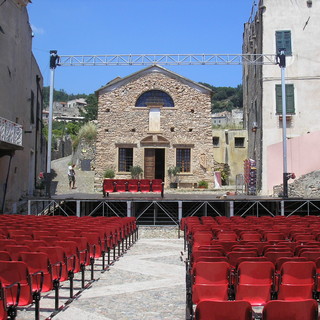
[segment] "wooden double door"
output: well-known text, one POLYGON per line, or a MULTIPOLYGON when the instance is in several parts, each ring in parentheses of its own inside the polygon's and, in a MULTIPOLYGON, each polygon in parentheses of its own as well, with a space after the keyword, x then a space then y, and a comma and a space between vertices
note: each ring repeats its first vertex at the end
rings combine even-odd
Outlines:
POLYGON ((145 148, 144 157, 144 178, 147 179, 162 179, 164 182, 165 174, 165 149, 163 148, 145 148))

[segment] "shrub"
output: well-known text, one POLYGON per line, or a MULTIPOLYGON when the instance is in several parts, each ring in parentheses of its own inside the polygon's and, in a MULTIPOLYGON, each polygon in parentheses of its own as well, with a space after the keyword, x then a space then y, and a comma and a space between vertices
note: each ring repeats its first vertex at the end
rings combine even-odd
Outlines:
POLYGON ((198 182, 198 187, 205 188, 207 189, 208 187, 208 182, 204 180, 202 180, 198 182))
POLYGON ((97 133, 97 129, 95 124, 91 122, 90 122, 81 127, 77 135, 72 137, 73 143, 73 148, 76 149, 79 144, 81 140, 85 140, 87 142, 91 142, 95 141, 97 133))
POLYGON ((143 169, 139 166, 134 166, 130 167, 131 178, 132 177, 134 179, 139 179, 143 171, 143 169))
POLYGON ((106 169, 104 173, 104 178, 109 179, 107 178, 112 179, 115 177, 115 171, 112 169, 106 169))

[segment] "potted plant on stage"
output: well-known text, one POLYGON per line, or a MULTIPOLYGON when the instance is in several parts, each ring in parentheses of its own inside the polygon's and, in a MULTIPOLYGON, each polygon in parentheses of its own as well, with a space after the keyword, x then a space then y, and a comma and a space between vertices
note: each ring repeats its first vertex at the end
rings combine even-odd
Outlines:
POLYGON ((170 188, 177 188, 178 184, 178 177, 177 175, 181 172, 180 167, 169 167, 168 170, 168 175, 170 179, 170 188))
POLYGON ((106 169, 104 173, 104 178, 107 179, 114 179, 115 175, 115 171, 112 169, 106 169))
POLYGON ((205 189, 209 188, 208 187, 208 182, 204 180, 202 180, 198 182, 198 188, 205 189))
POLYGON ((130 166, 130 171, 132 179, 140 179, 142 174, 143 170, 140 166, 132 166, 131 168, 130 166))

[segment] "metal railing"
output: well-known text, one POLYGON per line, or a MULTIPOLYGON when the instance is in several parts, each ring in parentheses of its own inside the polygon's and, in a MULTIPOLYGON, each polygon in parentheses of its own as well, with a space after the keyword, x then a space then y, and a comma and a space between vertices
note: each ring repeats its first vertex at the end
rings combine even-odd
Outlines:
POLYGON ((1 141, 19 146, 22 146, 22 126, 9 120, 0 117, 0 141, 1 141))

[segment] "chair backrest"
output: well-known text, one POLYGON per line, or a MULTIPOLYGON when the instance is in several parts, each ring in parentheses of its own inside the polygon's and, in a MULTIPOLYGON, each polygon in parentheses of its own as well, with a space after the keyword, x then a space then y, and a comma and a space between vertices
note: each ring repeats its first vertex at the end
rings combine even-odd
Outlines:
POLYGON ((310 251, 305 251, 301 252, 299 256, 302 257, 304 257, 311 261, 316 261, 319 257, 320 259, 320 251, 313 251, 311 248, 310 251))
POLYGON ((267 259, 271 261, 275 264, 277 259, 281 257, 293 257, 293 253, 292 251, 276 252, 271 251, 267 251, 264 255, 267 259))
POLYGON ((282 266, 280 271, 281 277, 281 283, 286 284, 313 284, 314 282, 315 277, 316 273, 316 267, 315 262, 311 261, 304 261, 300 262, 294 261, 288 261, 290 262, 285 262, 282 266))
POLYGON ((195 320, 220 320, 224 319, 233 320, 252 320, 252 311, 251 304, 246 301, 220 301, 206 300, 202 300, 197 304, 195 314, 195 320))
POLYGON ((236 266, 238 262, 238 258, 243 257, 256 257, 258 256, 257 251, 233 251, 228 253, 227 254, 228 260, 230 264, 231 265, 235 267, 236 266))
POLYGON ((298 257, 295 256, 291 257, 280 257, 276 259, 275 268, 276 266, 276 271, 279 272, 282 266, 285 262, 294 261, 300 262, 303 261, 308 261, 307 259, 303 257, 298 257))
POLYGON ((0 261, 0 279, 5 289, 7 299, 9 304, 16 305, 18 301, 18 306, 22 306, 31 304, 33 299, 32 294, 32 289, 31 280, 27 266, 24 262, 20 261, 0 261), (18 298, 17 294, 18 287, 13 287, 6 289, 7 286, 10 286, 15 283, 20 283, 20 292, 19 301, 15 300, 18 298))
POLYGON ((277 320, 281 319, 300 320, 318 320, 318 309, 317 302, 311 298, 307 300, 295 301, 291 301, 275 300, 267 302, 263 310, 263 320, 277 320))
POLYGON ((229 263, 223 261, 219 262, 205 262, 199 261, 201 262, 197 262, 194 266, 195 282, 197 284, 225 284, 229 283, 230 270, 230 266, 229 263))
POLYGON ((237 271, 237 282, 240 284, 272 284, 274 276, 275 268, 273 263, 269 261, 244 261, 239 264, 237 271))

